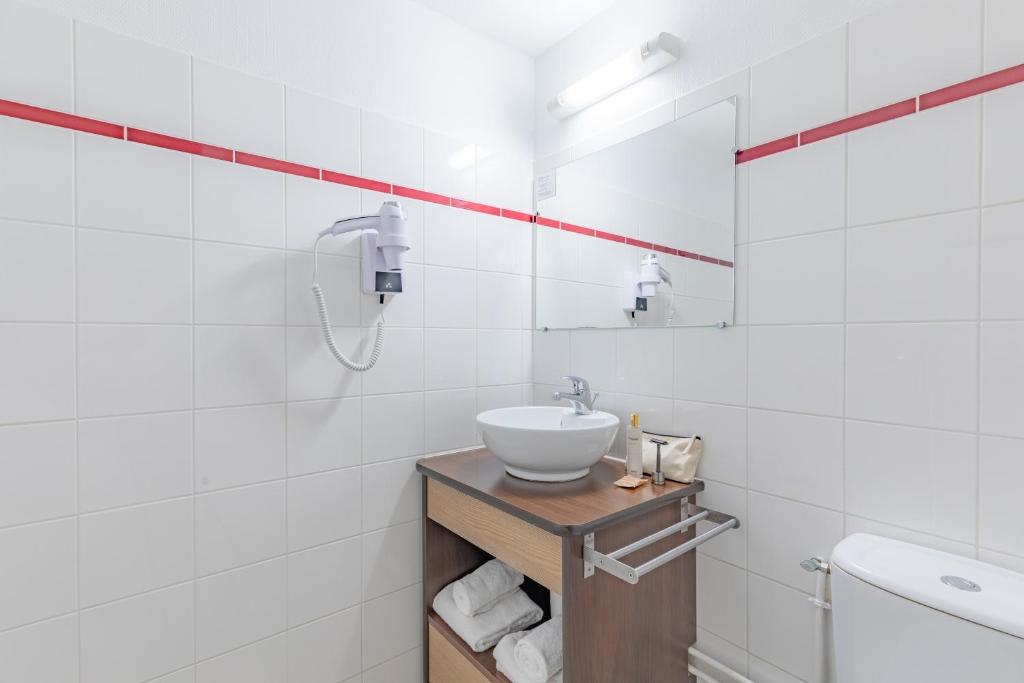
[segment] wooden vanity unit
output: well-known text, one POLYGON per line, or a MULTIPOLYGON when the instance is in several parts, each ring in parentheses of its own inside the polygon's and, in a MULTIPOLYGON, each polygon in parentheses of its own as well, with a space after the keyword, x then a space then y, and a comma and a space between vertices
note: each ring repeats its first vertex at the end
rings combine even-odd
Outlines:
MULTIPOLYGON (((563 596, 564 683, 676 683, 687 680, 687 650, 695 640, 695 552, 687 552, 648 572, 632 584, 599 569, 585 577, 584 544, 592 533, 594 550, 609 553, 679 522, 684 518, 682 502, 704 489, 701 481, 686 485, 670 481, 659 487, 648 484, 632 491, 611 485, 624 473, 622 463, 606 458, 593 467, 589 476, 572 482, 554 483, 531 482, 512 477, 485 448, 421 459, 416 467, 424 477, 423 582, 426 673, 429 683, 508 683, 508 679, 497 673, 492 652, 475 653, 430 609, 434 596, 441 588, 495 557, 520 570, 527 578, 523 588, 548 615, 551 591, 563 596)), ((620 559, 635 567, 695 537, 695 525, 670 535, 620 559)))

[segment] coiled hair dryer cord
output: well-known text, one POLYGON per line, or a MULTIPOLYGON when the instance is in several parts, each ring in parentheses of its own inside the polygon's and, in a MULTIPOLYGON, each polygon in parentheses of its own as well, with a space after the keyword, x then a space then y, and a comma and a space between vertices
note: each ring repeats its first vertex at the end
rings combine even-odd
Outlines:
POLYGON ((318 267, 317 262, 320 237, 318 237, 314 245, 314 266, 312 290, 317 306, 320 325, 327 347, 338 362, 350 370, 357 372, 364 372, 370 370, 377 362, 383 350, 384 319, 382 314, 377 324, 375 341, 368 358, 363 362, 355 362, 344 355, 338 347, 331 326, 325 296, 317 280, 318 267))

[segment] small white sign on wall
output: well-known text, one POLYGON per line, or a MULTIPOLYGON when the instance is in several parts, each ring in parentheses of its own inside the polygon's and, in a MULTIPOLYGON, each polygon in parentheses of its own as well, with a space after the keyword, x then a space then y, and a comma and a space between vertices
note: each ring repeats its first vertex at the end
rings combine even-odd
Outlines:
POLYGON ((535 179, 535 195, 537 200, 541 201, 554 198, 556 194, 556 171, 554 170, 538 175, 535 179))

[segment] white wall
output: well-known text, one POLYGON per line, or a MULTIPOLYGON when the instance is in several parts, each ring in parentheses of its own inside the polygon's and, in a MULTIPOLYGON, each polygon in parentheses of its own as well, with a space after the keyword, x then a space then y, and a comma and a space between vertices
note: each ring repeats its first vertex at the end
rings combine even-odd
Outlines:
POLYGON ((537 158, 542 158, 588 139, 615 124, 626 121, 681 94, 695 90, 882 7, 894 0, 800 0, 789 2, 698 0, 620 0, 536 59, 536 96, 534 104, 537 158), (544 104, 561 89, 660 31, 671 32, 681 39, 684 51, 679 62, 561 123, 547 112, 544 104))
MULTIPOLYGON (((528 394, 531 242, 530 224, 403 198, 414 242, 404 293, 389 303, 383 360, 365 376, 346 372, 331 359, 321 340, 309 287, 312 237, 337 217, 376 209, 385 195, 2 116, 0 139, 0 679, 26 683, 421 681, 420 480, 413 467, 420 454, 476 444, 474 414, 491 406, 524 403, 528 394)), ((522 210, 530 208, 529 116, 511 100, 531 93, 530 61, 406 3, 361 3, 338 8, 338 33, 385 36, 396 25, 409 40, 379 61, 355 52, 300 50, 277 31, 317 43, 332 27, 300 13, 289 30, 275 6, 195 4, 196 26, 185 13, 146 11, 110 23, 158 32, 170 43, 291 81, 269 80, 4 0, 0 16, 0 97, 255 153, 522 210), (453 171, 448 157, 468 143, 484 143, 493 153, 478 170, 453 171), (294 83, 344 97, 342 102, 309 94, 294 83)), ((337 335, 347 350, 362 356, 378 313, 375 298, 358 295, 358 261, 351 243, 326 244, 319 265, 337 335)), ((68 3, 65 8, 103 19, 101 4, 68 3)))
MULTIPOLYGON (((1024 84, 1007 88, 744 164, 738 168, 737 326, 726 329, 610 330, 535 334, 535 398, 543 403, 568 372, 589 378, 604 395, 599 405, 622 416, 637 410, 651 431, 699 432, 706 438, 704 504, 739 515, 744 527, 709 542, 697 557, 699 646, 759 683, 803 681, 811 675, 814 608, 805 601, 814 581, 797 563, 812 555, 826 556, 842 536, 862 530, 903 539, 1024 570, 1023 506, 1013 484, 1024 476, 1024 408, 1018 396, 1024 377, 1021 260, 1024 256, 1024 186, 1020 181, 1024 139, 1016 122, 1024 120, 1024 84)), ((857 20, 676 101, 677 111, 733 94, 740 96, 741 136, 753 145, 1023 62, 1024 11, 1016 0, 911 0, 857 20)), ((611 45, 619 30, 594 35, 588 26, 569 39, 566 51, 585 34, 593 45, 611 45)), ((575 135, 570 127, 540 133, 547 142, 575 135)), ((675 94, 665 83, 648 101, 675 94)), ((541 64, 563 53, 560 45, 543 57, 541 64)))

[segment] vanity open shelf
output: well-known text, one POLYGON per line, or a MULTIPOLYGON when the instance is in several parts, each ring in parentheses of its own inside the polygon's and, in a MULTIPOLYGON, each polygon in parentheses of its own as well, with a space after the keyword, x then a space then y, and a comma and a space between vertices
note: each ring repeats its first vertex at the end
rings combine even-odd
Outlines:
MULTIPOLYGON (((508 680, 496 672, 492 652, 475 653, 430 609, 434 596, 445 585, 469 573, 494 556, 525 574, 524 590, 548 615, 551 592, 563 597, 564 683, 622 683, 628 681, 676 683, 687 678, 687 650, 696 637, 696 569, 694 552, 671 552, 694 539, 697 524, 680 524, 689 516, 687 505, 704 487, 700 480, 688 485, 669 481, 663 486, 646 485, 629 491, 612 485, 622 474, 622 463, 606 458, 596 464, 588 477, 569 482, 549 483, 530 482, 507 475, 502 464, 484 448, 421 459, 416 466, 424 478, 423 577, 425 663, 428 683, 475 683, 508 680), (611 558, 629 569, 647 568, 634 582, 584 560, 585 546, 593 545, 590 559, 611 558)), ((715 523, 716 535, 735 525, 733 519, 710 511, 700 519, 715 523)))

